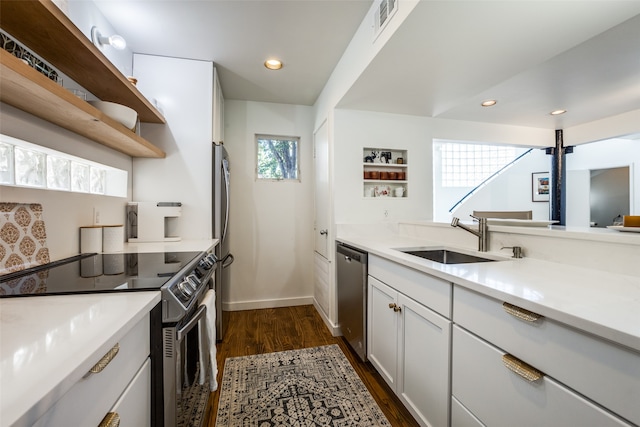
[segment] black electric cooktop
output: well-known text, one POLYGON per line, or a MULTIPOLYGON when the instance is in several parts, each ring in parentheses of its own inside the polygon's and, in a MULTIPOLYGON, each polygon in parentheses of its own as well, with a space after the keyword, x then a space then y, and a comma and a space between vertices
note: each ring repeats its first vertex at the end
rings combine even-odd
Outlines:
POLYGON ((0 297, 18 297, 44 295, 154 290, 159 289, 195 258, 200 255, 200 252, 165 252, 157 253, 84 254, 24 270, 0 276, 0 297))

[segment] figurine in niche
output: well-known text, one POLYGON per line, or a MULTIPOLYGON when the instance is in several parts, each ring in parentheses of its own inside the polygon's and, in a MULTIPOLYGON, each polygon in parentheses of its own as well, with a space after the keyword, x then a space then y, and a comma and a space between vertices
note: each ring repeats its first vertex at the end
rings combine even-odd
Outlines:
POLYGON ((391 152, 381 152, 380 157, 380 162, 383 163, 390 163, 391 157, 392 159, 391 152), (383 160, 384 158, 384 162, 383 160))
POLYGON ((373 163, 375 158, 377 157, 377 153, 374 151, 370 152, 372 153, 371 156, 367 156, 364 158, 364 162, 367 163, 373 163))

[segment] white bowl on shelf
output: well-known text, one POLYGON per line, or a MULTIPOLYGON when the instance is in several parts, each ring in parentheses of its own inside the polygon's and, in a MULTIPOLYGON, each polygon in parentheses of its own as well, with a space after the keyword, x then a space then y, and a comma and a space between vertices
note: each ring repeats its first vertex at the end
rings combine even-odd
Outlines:
POLYGON ((137 112, 129 107, 116 103, 105 101, 87 101, 93 106, 104 114, 122 124, 128 129, 134 129, 137 121, 138 116, 137 112))

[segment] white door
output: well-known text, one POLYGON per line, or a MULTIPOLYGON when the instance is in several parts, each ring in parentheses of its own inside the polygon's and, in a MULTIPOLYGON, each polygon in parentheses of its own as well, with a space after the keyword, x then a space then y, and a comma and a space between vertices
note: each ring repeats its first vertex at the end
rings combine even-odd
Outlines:
POLYGON ((327 124, 326 120, 314 134, 314 153, 315 175, 315 238, 315 251, 326 259, 329 259, 329 237, 328 233, 329 227, 329 214, 330 210, 329 199, 329 149, 327 124))

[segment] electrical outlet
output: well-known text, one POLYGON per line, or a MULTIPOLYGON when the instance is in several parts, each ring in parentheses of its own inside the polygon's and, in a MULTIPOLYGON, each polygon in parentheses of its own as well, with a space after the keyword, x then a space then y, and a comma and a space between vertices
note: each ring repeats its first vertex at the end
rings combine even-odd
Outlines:
POLYGON ((94 208, 94 225, 96 225, 100 224, 100 211, 96 208, 94 208))
POLYGON ((386 208, 384 211, 384 217, 387 218, 388 218, 389 214, 388 210, 386 208))

